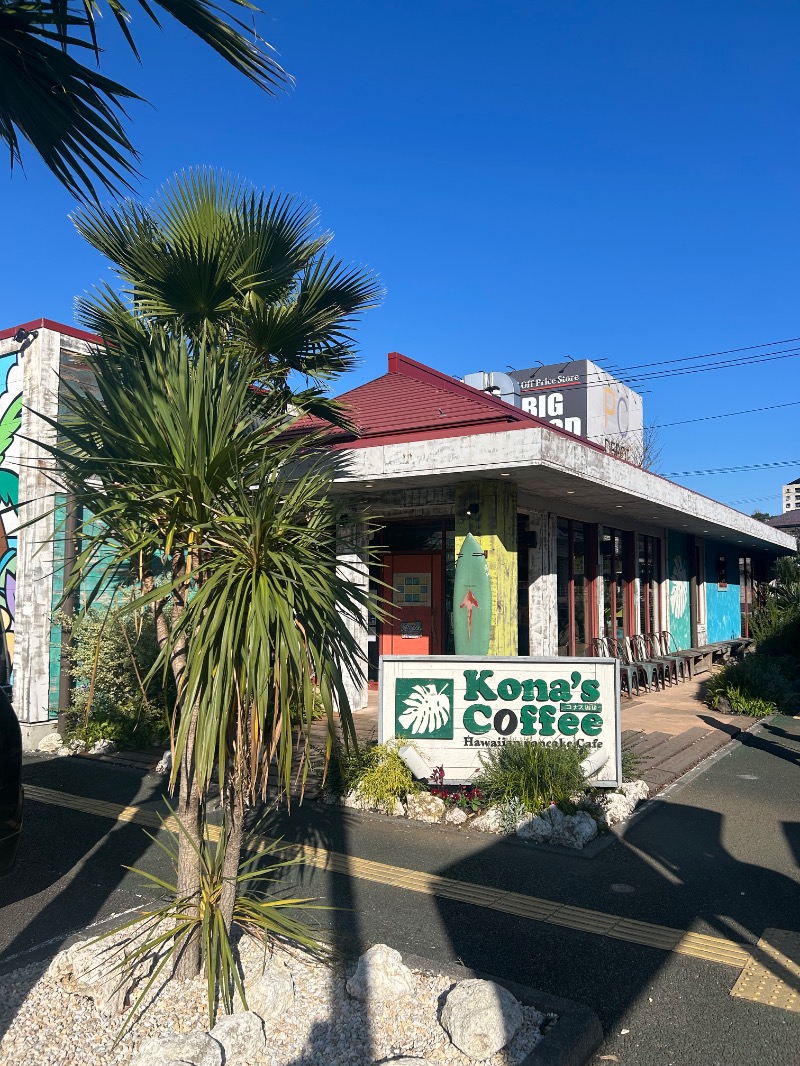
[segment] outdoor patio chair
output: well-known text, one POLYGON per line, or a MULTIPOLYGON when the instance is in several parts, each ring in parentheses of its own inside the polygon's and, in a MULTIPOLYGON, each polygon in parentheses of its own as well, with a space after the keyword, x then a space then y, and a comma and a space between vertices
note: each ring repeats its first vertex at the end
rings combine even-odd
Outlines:
POLYGON ((669 646, 668 633, 664 632, 658 633, 653 632, 647 635, 645 639, 649 641, 658 655, 665 660, 671 660, 674 665, 675 676, 676 680, 686 681, 688 676, 688 670, 686 658, 676 652, 672 652, 669 646))
POLYGON ((678 668, 674 657, 663 655, 660 648, 656 643, 651 634, 640 634, 631 639, 640 657, 663 664, 666 679, 669 680, 670 686, 678 683, 678 668))
POLYGON ((694 656, 690 650, 682 650, 678 648, 677 643, 672 635, 669 631, 665 630, 660 633, 662 646, 664 653, 670 655, 675 655, 682 659, 687 670, 689 679, 693 678, 694 670, 694 656))
MULTIPOLYGON (((628 698, 633 698, 633 688, 635 684, 637 698, 640 694, 639 673, 636 668, 625 663, 620 660, 620 683, 623 690, 627 687, 628 698)), ((590 646, 593 657, 614 658, 619 658, 616 653, 610 649, 608 640, 603 637, 597 637, 592 639, 590 646)))
POLYGON ((613 643, 618 649, 618 655, 622 661, 634 666, 639 672, 640 676, 644 678, 646 690, 651 692, 654 685, 657 692, 660 680, 663 689, 665 675, 664 664, 650 660, 639 658, 632 646, 629 637, 616 639, 613 643))

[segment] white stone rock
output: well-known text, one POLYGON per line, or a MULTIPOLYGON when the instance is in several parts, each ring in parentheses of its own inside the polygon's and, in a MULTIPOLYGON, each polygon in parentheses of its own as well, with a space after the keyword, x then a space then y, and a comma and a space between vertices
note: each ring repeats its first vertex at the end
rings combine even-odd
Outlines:
POLYGON ((266 1048, 266 1040, 264 1030, 264 1023, 261 1017, 252 1011, 244 1011, 222 1017, 211 1030, 209 1035, 223 1047, 225 1062, 242 1066, 253 1062, 266 1048))
POLYGON ((359 958, 355 973, 347 980, 346 987, 351 996, 361 1001, 376 1000, 394 1000, 413 994, 416 985, 411 970, 403 964, 401 953, 384 944, 377 944, 372 947, 359 958))
POLYGON ((642 780, 622 783, 619 790, 605 792, 597 804, 597 817, 601 824, 608 826, 612 826, 628 818, 640 801, 646 799, 649 795, 649 786, 642 780))
POLYGON ((96 755, 104 755, 113 753, 117 751, 117 746, 114 741, 107 739, 98 739, 89 750, 89 754, 96 755))
POLYGON ((70 754, 82 754, 87 750, 87 746, 85 742, 77 738, 74 738, 66 742, 66 747, 70 754))
POLYGON ((461 825, 466 822, 468 817, 465 811, 457 807, 452 807, 445 813, 445 823, 452 825, 461 825))
POLYGON ((92 1000, 99 1011, 105 1015, 112 1016, 123 1013, 132 989, 137 980, 145 971, 144 963, 133 973, 123 973, 117 967, 122 957, 119 946, 113 946, 104 941, 86 940, 77 943, 56 955, 50 964, 49 973, 63 987, 66 992, 92 1000))
POLYGON ((551 840, 553 828, 552 822, 549 818, 538 815, 529 815, 521 820, 517 825, 516 834, 520 838, 533 843, 546 843, 551 840))
POLYGON ((470 821, 470 828, 484 832, 495 833, 501 833, 503 822, 502 813, 499 807, 491 807, 484 812, 478 815, 470 821))
POLYGON ((155 768, 155 772, 161 774, 165 774, 170 772, 172 768, 172 754, 170 750, 166 750, 155 768))
POLYGON ((478 1060, 488 1058, 497 1053, 511 1041, 522 1023, 523 1017, 520 1005, 510 992, 495 982, 475 979, 459 981, 448 993, 441 1015, 441 1023, 454 1045, 470 1058, 478 1060))
POLYGON ((552 844, 579 849, 596 837, 598 831, 596 821, 586 811, 579 811, 574 815, 564 815, 555 805, 551 805, 542 816, 550 819, 552 826, 552 832, 550 840, 552 844))
POLYGON ((37 751, 48 753, 59 753, 64 746, 64 742, 62 736, 57 732, 51 732, 42 737, 37 746, 37 751))
POLYGON ((371 810, 370 805, 361 795, 357 789, 350 790, 342 799, 341 803, 344 807, 359 810, 371 810))
POLYGON ((399 798, 396 797, 388 813, 396 817, 406 817, 406 810, 402 802, 399 798))
POLYGON ((409 818, 428 823, 441 822, 445 812, 446 808, 443 800, 427 792, 410 793, 407 798, 407 813, 409 818))
MULTIPOLYGON (((287 966, 281 961, 273 959, 269 961, 263 973, 256 981, 247 983, 246 990, 249 1011, 259 1016, 265 1023, 283 1015, 293 1007, 295 993, 293 978, 287 966)), ((235 1004, 235 1013, 244 1013, 244 1008, 237 998, 235 1004)))
POLYGON ((161 1066, 174 1061, 191 1063, 195 1066, 223 1066, 223 1050, 221 1045, 207 1033, 193 1032, 182 1034, 170 1032, 157 1037, 148 1038, 138 1048, 130 1062, 130 1066, 161 1066))

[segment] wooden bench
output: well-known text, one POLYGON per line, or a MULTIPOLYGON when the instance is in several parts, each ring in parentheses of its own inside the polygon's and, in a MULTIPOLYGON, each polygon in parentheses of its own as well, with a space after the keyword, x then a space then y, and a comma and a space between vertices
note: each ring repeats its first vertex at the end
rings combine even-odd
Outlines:
POLYGON ((673 653, 681 656, 685 661, 690 677, 699 672, 709 671, 715 662, 726 663, 744 654, 755 642, 750 638, 734 638, 730 640, 716 642, 696 648, 681 649, 673 653))

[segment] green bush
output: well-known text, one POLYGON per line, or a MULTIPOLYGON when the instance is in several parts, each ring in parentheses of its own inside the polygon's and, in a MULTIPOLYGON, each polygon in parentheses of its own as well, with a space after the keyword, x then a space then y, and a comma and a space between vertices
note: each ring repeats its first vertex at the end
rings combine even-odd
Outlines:
POLYGON ((707 683, 706 698, 711 707, 716 708, 720 697, 725 697, 735 712, 760 717, 778 711, 789 713, 797 707, 798 693, 794 685, 798 680, 797 661, 789 657, 769 656, 756 652, 735 663, 725 666, 711 677, 707 683))
POLYGON ((406 738, 397 737, 385 744, 373 744, 345 754, 341 752, 332 763, 326 786, 327 790, 338 796, 342 796, 355 789, 361 798, 371 806, 389 812, 397 800, 403 800, 407 795, 421 790, 422 786, 415 780, 410 770, 398 754, 398 749, 409 743, 406 738))
POLYGON ((492 804, 504 807, 516 799, 531 813, 536 813, 552 803, 569 810, 574 809, 570 796, 584 790, 587 782, 579 764, 585 756, 582 748, 519 742, 511 742, 484 755, 482 768, 475 780, 475 784, 492 804))
POLYGON ((783 607, 774 599, 770 599, 764 606, 753 613, 749 621, 750 631, 756 642, 757 653, 769 656, 792 656, 800 660, 800 609, 783 607))
POLYGON ((66 710, 67 736, 91 744, 100 739, 112 740, 124 747, 146 747, 162 740, 169 733, 169 716, 174 697, 171 675, 164 690, 161 671, 148 681, 148 675, 159 653, 152 614, 120 616, 103 608, 94 608, 82 615, 72 616, 58 615, 55 620, 61 626, 72 684, 70 708, 66 710))

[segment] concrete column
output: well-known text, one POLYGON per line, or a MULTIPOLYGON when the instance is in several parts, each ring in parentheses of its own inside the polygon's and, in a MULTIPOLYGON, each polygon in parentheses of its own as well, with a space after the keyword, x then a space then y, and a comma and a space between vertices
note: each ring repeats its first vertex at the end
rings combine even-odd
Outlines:
POLYGON ((557 600, 556 520, 556 516, 545 512, 531 512, 529 519, 529 528, 536 533, 536 547, 530 550, 529 597, 530 654, 540 656, 556 656, 558 652, 557 600))
POLYGON ((38 442, 56 443, 56 432, 38 415, 58 416, 58 372, 60 361, 60 333, 40 327, 38 336, 26 350, 23 359, 23 406, 20 436, 20 478, 19 482, 20 522, 18 553, 14 670, 14 705, 22 727, 24 747, 35 748, 41 736, 55 729, 56 722, 48 722, 50 641, 54 559, 54 500, 57 487, 54 481, 54 463, 38 442))
MULTIPOLYGON (((366 592, 369 586, 369 571, 367 557, 367 534, 365 524, 358 520, 337 526, 337 572, 339 577, 355 584, 366 592)), ((368 622, 366 609, 359 609, 357 613, 343 614, 347 627, 358 643, 362 658, 360 668, 354 672, 343 670, 343 682, 353 711, 366 708, 368 700, 368 688, 366 674, 368 646, 368 622)))
POLYGON ((457 484, 455 498, 455 550, 457 559, 468 531, 472 533, 486 553, 492 591, 492 619, 488 655, 509 656, 518 655, 518 619, 517 484, 504 480, 479 480, 457 484), (466 513, 471 503, 479 504, 478 514, 470 516, 466 513))

